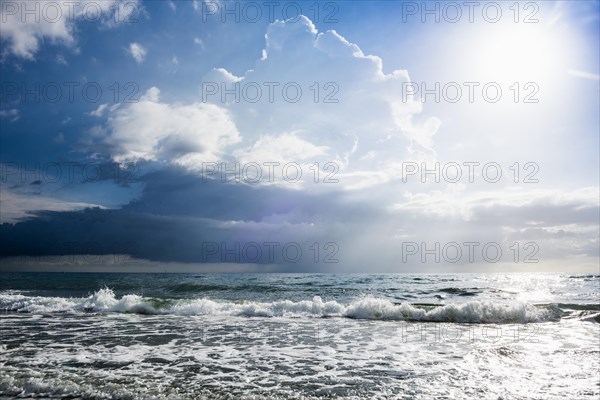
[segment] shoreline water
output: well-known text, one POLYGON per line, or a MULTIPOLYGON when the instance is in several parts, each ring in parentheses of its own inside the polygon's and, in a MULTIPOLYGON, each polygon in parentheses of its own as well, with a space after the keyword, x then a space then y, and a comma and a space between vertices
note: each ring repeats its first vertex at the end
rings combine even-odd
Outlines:
POLYGON ((0 320, 2 325, 0 398, 30 397, 84 399, 352 399, 481 398, 485 399, 596 398, 600 393, 597 377, 600 370, 599 275, 551 274, 364 274, 342 275, 310 274, 128 274, 80 274, 72 281, 67 274, 43 275, 22 273, 0 283, 0 320))

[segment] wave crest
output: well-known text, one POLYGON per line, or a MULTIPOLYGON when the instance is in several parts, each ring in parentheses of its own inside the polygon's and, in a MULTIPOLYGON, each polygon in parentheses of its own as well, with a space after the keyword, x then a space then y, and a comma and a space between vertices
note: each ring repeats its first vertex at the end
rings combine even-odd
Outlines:
POLYGON ((364 297, 347 304, 343 304, 336 301, 324 301, 317 295, 311 300, 296 301, 286 300, 263 302, 247 301, 243 302, 221 301, 206 298, 166 301, 162 299, 145 298, 135 294, 127 294, 118 299, 111 289, 105 288, 99 290, 87 298, 81 299, 53 297, 36 297, 17 294, 0 294, 0 310, 7 312, 47 313, 58 312, 105 312, 151 314, 194 315, 223 315, 257 317, 339 317, 357 319, 438 322, 477 323, 523 323, 548 321, 560 319, 562 312, 558 305, 537 306, 520 302, 498 303, 486 301, 475 301, 437 306, 433 305, 427 306, 405 303, 397 304, 385 299, 370 297, 364 297))

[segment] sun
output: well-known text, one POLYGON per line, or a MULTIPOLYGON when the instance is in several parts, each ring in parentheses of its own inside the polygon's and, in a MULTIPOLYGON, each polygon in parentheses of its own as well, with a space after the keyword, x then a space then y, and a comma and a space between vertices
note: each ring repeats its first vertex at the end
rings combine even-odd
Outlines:
POLYGON ((512 24, 495 26, 485 31, 472 40, 467 55, 467 62, 469 66, 478 77, 504 84, 510 84, 514 82, 545 82, 560 70, 564 71, 564 42, 553 30, 551 26, 540 24, 512 24))

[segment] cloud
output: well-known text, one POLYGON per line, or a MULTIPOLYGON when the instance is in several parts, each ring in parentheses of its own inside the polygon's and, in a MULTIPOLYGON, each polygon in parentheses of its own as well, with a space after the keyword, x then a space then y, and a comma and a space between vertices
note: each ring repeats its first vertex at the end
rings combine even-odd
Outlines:
POLYGON ((276 136, 270 135, 264 136, 257 140, 251 147, 238 150, 234 152, 234 156, 243 163, 255 162, 259 163, 270 162, 275 162, 284 163, 290 160, 294 160, 298 161, 317 158, 327 153, 327 147, 323 146, 316 146, 309 142, 300 138, 293 133, 284 133, 276 136))
POLYGON ((107 109, 108 105, 109 104, 100 104, 97 109, 89 113, 89 115, 97 117, 102 117, 102 116, 107 109))
MULTIPOLYGON (((2 20, 2 28, 0 31, 0 37, 3 41, 7 41, 8 45, 4 50, 18 57, 30 60, 34 60, 35 55, 39 49, 41 40, 47 40, 54 44, 60 44, 68 46, 74 45, 75 41, 73 34, 73 21, 67 21, 68 11, 62 4, 59 4, 59 12, 61 17, 55 22, 51 22, 44 18, 38 18, 39 22, 36 22, 33 16, 27 19, 22 19, 20 14, 22 10, 18 3, 14 2, 16 9, 13 14, 6 6, 8 4, 3 2, 0 13, 2 20)), ((34 6, 38 9, 45 3, 41 2, 33 2, 34 6)))
MULTIPOLYGON (((574 192, 534 191, 513 196, 502 201, 489 202, 480 195, 471 198, 472 218, 466 221, 451 213, 429 212, 431 201, 413 197, 411 206, 390 211, 385 200, 393 188, 386 193, 370 191, 362 199, 352 192, 311 193, 273 186, 256 186, 207 180, 182 168, 168 167, 146 174, 141 179, 146 185, 138 199, 117 210, 88 209, 83 211, 37 212, 37 218, 1 227, 3 240, 0 256, 17 256, 23 254, 55 255, 57 242, 95 243, 104 249, 115 243, 136 243, 135 251, 129 255, 141 260, 188 263, 218 262, 220 253, 211 259, 203 259, 203 246, 208 242, 231 249, 251 243, 298 243, 308 255, 301 262, 293 263, 279 259, 278 271, 363 271, 367 264, 370 272, 427 271, 434 270, 459 271, 494 270, 512 268, 545 270, 559 268, 559 260, 570 260, 570 268, 576 269, 598 257, 598 232, 596 187, 574 192), (471 262, 465 257, 458 263, 435 263, 432 256, 426 264, 418 256, 402 262, 402 245, 408 242, 426 244, 431 249, 437 241, 442 245, 446 243, 479 242, 476 262, 471 262), (536 255, 539 264, 512 263, 513 254, 509 249, 516 241, 521 245, 534 241, 540 249, 536 255), (315 244, 335 243, 339 250, 336 255, 339 263, 327 264, 314 261, 309 246, 315 244), (494 242, 502 246, 504 264, 486 263, 481 260, 482 244, 494 242)), ((242 255, 237 262, 246 263, 252 260, 242 255)), ((495 199, 498 195, 494 193, 488 197, 495 199)), ((272 264, 263 259, 261 264, 272 264)))
POLYGON ((143 62, 146 56, 147 51, 146 50, 143 46, 136 42, 134 42, 130 44, 129 48, 129 52, 130 54, 135 60, 138 64, 143 62))
POLYGON ((0 118, 5 118, 9 119, 12 124, 20 119, 20 114, 18 109, 6 109, 4 110, 0 110, 0 118))
POLYGON ((58 54, 56 57, 56 61, 58 64, 67 66, 68 64, 67 60, 66 59, 62 54, 58 54))
MULTIPOLYGON (((1 190, 2 214, 1 213, 0 223, 15 223, 21 220, 34 217, 39 211, 67 211, 80 210, 91 207, 98 207, 98 205, 90 203, 64 201, 48 197, 25 195, 12 192, 3 187, 1 190)), ((41 181, 35 181, 30 184, 39 185, 41 181)))
MULTIPOLYGON (((336 164, 347 179, 342 183, 349 189, 365 187, 398 178, 389 163, 399 159, 421 160, 435 158, 434 137, 441 123, 436 117, 425 118, 418 124, 413 118, 422 111, 422 104, 403 92, 405 84, 411 81, 406 70, 395 70, 388 74, 383 72, 383 61, 378 57, 364 54, 358 45, 351 43, 334 31, 319 32, 308 18, 302 16, 298 22, 276 21, 267 28, 264 56, 241 77, 224 68, 216 67, 203 77, 203 91, 208 84, 220 92, 212 97, 203 92, 195 104, 167 104, 160 101, 158 88, 150 88, 138 103, 121 106, 107 113, 107 122, 95 130, 107 133, 106 142, 111 158, 117 162, 143 160, 179 165, 198 172, 203 162, 223 161, 248 163, 268 161, 336 164), (248 99, 253 90, 256 101, 248 99)), ((146 53, 141 44, 131 43, 130 52, 137 62, 142 62, 146 53)), ((90 114, 99 117, 106 113, 106 107, 100 106, 90 114)), ((202 41, 196 37, 195 42, 202 45, 202 41)))
POLYGON ((2 236, 7 238, 0 246, 0 256, 31 254, 36 247, 38 255, 56 255, 55 243, 83 242, 98 243, 104 249, 112 243, 137 243, 137 253, 132 255, 141 259, 159 261, 202 262, 202 243, 226 242, 231 249, 238 243, 259 242, 290 242, 295 241, 310 244, 307 240, 320 239, 318 228, 302 222, 302 214, 311 213, 305 206, 306 199, 315 205, 314 213, 323 203, 310 195, 294 193, 278 188, 263 188, 260 192, 246 185, 230 185, 215 181, 204 181, 195 174, 184 174, 175 169, 148 174, 144 179, 147 184, 141 198, 120 210, 89 209, 79 212, 39 212, 36 219, 23 221, 11 226, 0 226, 2 236), (286 221, 283 225, 277 215, 285 216, 286 221))
MULTIPOLYGON (((403 89, 411 80, 407 70, 384 67, 383 59, 369 54, 334 31, 319 32, 304 16, 298 22, 278 21, 268 26, 262 56, 242 74, 217 66, 203 78, 203 82, 230 89, 239 86, 242 96, 218 94, 176 103, 151 86, 136 103, 124 103, 109 107, 103 104, 88 114, 99 118, 78 143, 109 166, 134 162, 144 189, 109 209, 91 208, 98 200, 61 201, 53 197, 46 185, 25 185, 2 197, 2 211, 7 204, 12 224, 1 227, 0 257, 24 254, 58 254, 54 242, 132 243, 139 244, 132 256, 155 263, 200 263, 203 243, 223 243, 229 249, 252 242, 298 242, 312 258, 309 245, 333 243, 339 246, 338 263, 325 265, 306 258, 300 263, 285 263, 276 269, 282 271, 373 271, 480 270, 483 265, 463 262, 447 265, 421 263, 421 258, 402 263, 402 242, 420 243, 477 241, 501 243, 510 259, 509 246, 515 241, 534 241, 540 245, 540 265, 512 264, 518 268, 542 268, 570 257, 573 263, 597 261, 598 249, 598 187, 568 191, 513 188, 501 183, 493 187, 445 185, 402 184, 400 162, 436 159, 436 138, 441 122, 403 89), (338 184, 297 186, 283 182, 279 185, 237 183, 200 175, 203 163, 224 161, 228 163, 297 162, 307 165, 334 160, 341 168, 338 184), (259 86, 263 95, 251 102, 247 95, 259 86), (297 101, 286 99, 298 86, 303 93, 297 101), (266 84, 275 83, 272 102, 266 84)), ((499 269, 498 265, 482 264, 489 270, 499 269)))
POLYGON ((203 51, 205 49, 205 45, 203 40, 197 37, 194 37, 193 42, 194 40, 194 44, 198 45, 203 51))
POLYGON ((108 136, 105 140, 111 151, 112 158, 117 162, 138 161, 156 161, 181 165, 194 169, 200 168, 203 162, 211 162, 219 159, 224 149, 240 140, 239 133, 227 110, 212 104, 195 103, 189 104, 171 104, 160 102, 160 89, 152 87, 142 96, 138 102, 124 105, 109 113, 107 124, 108 136))
POLYGON ((111 29, 126 23, 137 23, 141 16, 148 16, 147 12, 141 5, 141 0, 101 0, 100 3, 106 3, 101 5, 102 11, 102 17, 100 27, 104 29, 111 29))
MULTIPOLYGON (((237 76, 224 68, 215 68, 205 76, 200 89, 205 101, 230 109, 242 137, 239 147, 232 148, 232 155, 246 159, 264 159, 266 142, 290 141, 290 131, 305 149, 321 149, 310 153, 314 161, 339 163, 349 180, 343 182, 350 187, 364 187, 375 182, 369 177, 380 174, 388 175, 388 163, 399 159, 410 160, 435 159, 434 137, 440 125, 439 118, 427 117, 417 124, 414 118, 423 111, 422 103, 414 99, 405 89, 411 78, 406 70, 395 70, 390 73, 383 73, 383 61, 377 56, 365 55, 358 45, 350 42, 333 30, 319 32, 308 18, 302 16, 296 21, 276 21, 267 27, 264 54, 243 76, 237 76), (376 152, 378 157, 364 157, 376 152)), ((297 162, 300 154, 292 149, 283 158, 289 162, 297 162)))
POLYGON ((464 221, 482 221, 493 222, 499 226, 506 225, 523 227, 529 224, 548 224, 545 226, 561 225, 570 222, 593 221, 593 214, 600 205, 597 187, 582 188, 568 192, 557 190, 540 189, 528 190, 513 189, 477 191, 467 191, 465 185, 449 185, 443 190, 431 190, 427 192, 404 192, 404 200, 391 206, 392 210, 408 211, 421 216, 438 216, 446 218, 459 218, 464 221), (557 212, 547 214, 543 213, 549 208, 556 208, 557 212))
POLYGON ((140 11, 139 0, 105 0, 93 2, 93 7, 89 7, 85 2, 45 1, 13 2, 3 2, 0 11, 0 18, 2 22, 2 28, 0 32, 0 39, 7 44, 3 48, 2 57, 12 55, 22 59, 35 60, 35 56, 43 42, 50 42, 51 44, 72 47, 76 44, 75 34, 77 21, 94 21, 102 28, 112 28, 130 20, 140 11), (26 14, 25 10, 35 10, 34 14, 26 14))

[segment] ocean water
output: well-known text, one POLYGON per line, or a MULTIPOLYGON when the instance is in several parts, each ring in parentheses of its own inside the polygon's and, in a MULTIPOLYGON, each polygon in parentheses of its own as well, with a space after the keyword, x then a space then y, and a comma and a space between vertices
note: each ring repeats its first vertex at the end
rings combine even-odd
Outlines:
POLYGON ((185 274, 1 273, 0 278, 0 398, 23 397, 85 399, 307 399, 326 398, 357 399, 597 399, 600 395, 600 275, 544 274, 335 274, 185 274))

